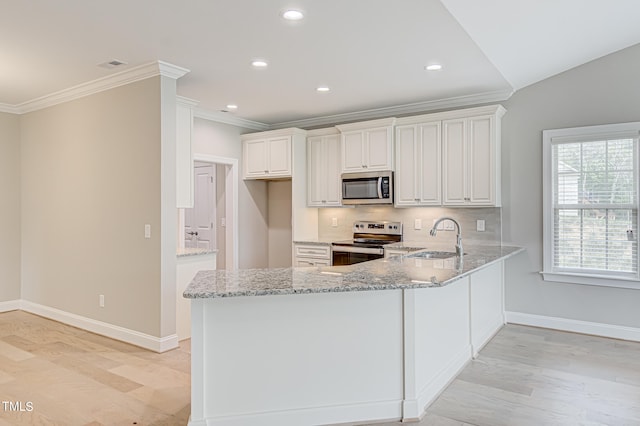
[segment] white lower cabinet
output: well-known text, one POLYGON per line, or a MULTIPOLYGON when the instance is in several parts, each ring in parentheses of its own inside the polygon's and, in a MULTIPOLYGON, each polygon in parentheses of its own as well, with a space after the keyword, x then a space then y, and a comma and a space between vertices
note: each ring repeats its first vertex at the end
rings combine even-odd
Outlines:
POLYGON ((504 289, 503 276, 503 262, 501 261, 470 274, 470 322, 471 328, 470 333, 473 356, 476 357, 480 349, 498 332, 505 322, 503 296, 504 289))
POLYGON ((294 255, 295 259, 295 266, 299 267, 312 266, 331 266, 331 245, 301 244, 296 243, 295 246, 295 251, 294 255))

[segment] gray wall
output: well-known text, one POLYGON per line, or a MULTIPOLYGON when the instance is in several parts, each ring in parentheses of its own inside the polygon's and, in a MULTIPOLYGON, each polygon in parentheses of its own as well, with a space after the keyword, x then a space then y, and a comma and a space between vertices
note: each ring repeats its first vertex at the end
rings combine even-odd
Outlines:
POLYGON ((507 112, 503 119, 502 152, 503 239, 528 248, 526 254, 515 257, 507 263, 506 278, 506 309, 510 311, 640 328, 640 290, 610 288, 548 282, 542 280, 538 272, 542 270, 542 130, 557 128, 640 121, 640 45, 636 45, 525 88, 515 93, 505 105, 507 112))
POLYGON ((268 268, 268 216, 267 183, 263 181, 242 181, 242 147, 239 135, 256 131, 239 128, 235 126, 198 118, 194 122, 193 153, 238 159, 239 163, 238 200, 238 219, 239 227, 238 236, 239 268, 268 268))
POLYGON ((19 116, 0 112, 0 302, 20 299, 20 263, 21 241, 20 229, 21 217, 20 194, 20 145, 19 116))
MULTIPOLYGON (((175 331, 175 312, 172 325, 163 326, 162 306, 172 304, 162 298, 161 280, 161 77, 154 77, 21 116, 22 220, 22 299, 155 336, 175 331), (151 224, 151 239, 144 239, 144 224, 151 224), (98 307, 98 294, 105 294, 105 308, 98 307)), ((175 287, 172 301, 175 308, 175 287)))

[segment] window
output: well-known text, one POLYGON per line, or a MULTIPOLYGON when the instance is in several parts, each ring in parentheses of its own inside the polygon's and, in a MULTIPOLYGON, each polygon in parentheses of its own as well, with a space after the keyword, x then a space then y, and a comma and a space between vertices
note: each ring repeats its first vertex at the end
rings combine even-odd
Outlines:
POLYGON ((638 264, 638 149, 640 130, 640 123, 620 124, 543 131, 544 249, 544 274, 544 280, 610 286, 640 288, 638 264))

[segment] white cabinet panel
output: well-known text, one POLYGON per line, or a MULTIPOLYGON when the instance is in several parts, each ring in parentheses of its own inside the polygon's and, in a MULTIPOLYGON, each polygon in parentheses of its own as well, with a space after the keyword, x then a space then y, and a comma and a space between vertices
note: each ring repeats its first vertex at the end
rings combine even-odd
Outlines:
POLYGON ((342 144, 343 172, 351 172, 360 171, 366 168, 364 148, 364 136, 363 132, 343 133, 342 144))
POLYGON ((176 103, 176 203, 178 208, 192 208, 194 203, 193 160, 192 144, 193 130, 193 108, 198 103, 184 98, 179 98, 176 103))
POLYGON ((296 244, 294 249, 295 257, 295 266, 331 266, 331 247, 328 245, 302 244, 296 244))
POLYGON ((244 154, 245 178, 263 176, 268 174, 267 157, 267 140, 256 140, 254 141, 246 141, 244 144, 244 154))
POLYGON ((441 126, 439 121, 435 122, 404 126, 397 126, 396 131, 396 165, 395 182, 396 206, 441 205, 441 126))
POLYGON ((249 140, 243 140, 244 179, 265 179, 274 178, 291 177, 291 136, 286 136, 263 139, 249 140))
POLYGON ((499 187, 499 143, 496 130, 496 114, 452 120, 443 121, 444 132, 443 141, 443 205, 478 206, 500 206, 499 187))
POLYGON ((366 171, 387 170, 393 170, 394 165, 393 130, 394 118, 375 120, 364 122, 341 125, 336 126, 340 131, 342 135, 342 172, 345 173, 366 171))
POLYGON ((392 158, 393 159, 392 127, 383 127, 385 128, 380 128, 368 130, 365 132, 366 138, 365 150, 366 150, 365 162, 367 170, 393 170, 392 158))
POLYGON ((443 122, 443 168, 444 174, 443 179, 444 189, 443 187, 444 204, 463 204, 466 200, 466 183, 467 179, 466 174, 466 149, 465 151, 466 139, 465 131, 466 127, 464 118, 457 120, 447 120, 443 122))
POLYGON ((307 162, 307 206, 312 207, 341 206, 341 199, 340 138, 338 134, 321 136, 315 136, 307 138, 307 153, 308 157, 307 162))
POLYGON ((469 152, 468 156, 469 160, 468 170, 469 176, 469 201, 473 204, 492 204, 495 198, 493 193, 494 187, 495 165, 495 145, 493 141, 492 128, 492 117, 488 116, 473 118, 468 120, 469 129, 469 152))

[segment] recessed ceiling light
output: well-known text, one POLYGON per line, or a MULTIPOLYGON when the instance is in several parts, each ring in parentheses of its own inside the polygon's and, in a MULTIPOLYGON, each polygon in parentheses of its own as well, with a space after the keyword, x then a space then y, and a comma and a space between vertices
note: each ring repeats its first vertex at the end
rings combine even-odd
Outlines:
POLYGON ((230 104, 226 105, 226 108, 230 110, 234 110, 238 109, 238 106, 234 104, 230 104))
POLYGON ((283 18, 288 20, 295 21, 303 19, 304 16, 302 12, 298 10, 286 10, 282 15, 283 18))
POLYGON ((316 91, 321 92, 329 92, 330 90, 330 88, 326 86, 320 86, 316 88, 316 91))
POLYGON ((263 60, 253 60, 251 63, 251 65, 257 68, 263 68, 268 66, 267 62, 263 60))
POLYGON ((440 70, 442 69, 442 65, 438 64, 430 64, 432 65, 425 66, 425 70, 431 71, 435 71, 440 70))

